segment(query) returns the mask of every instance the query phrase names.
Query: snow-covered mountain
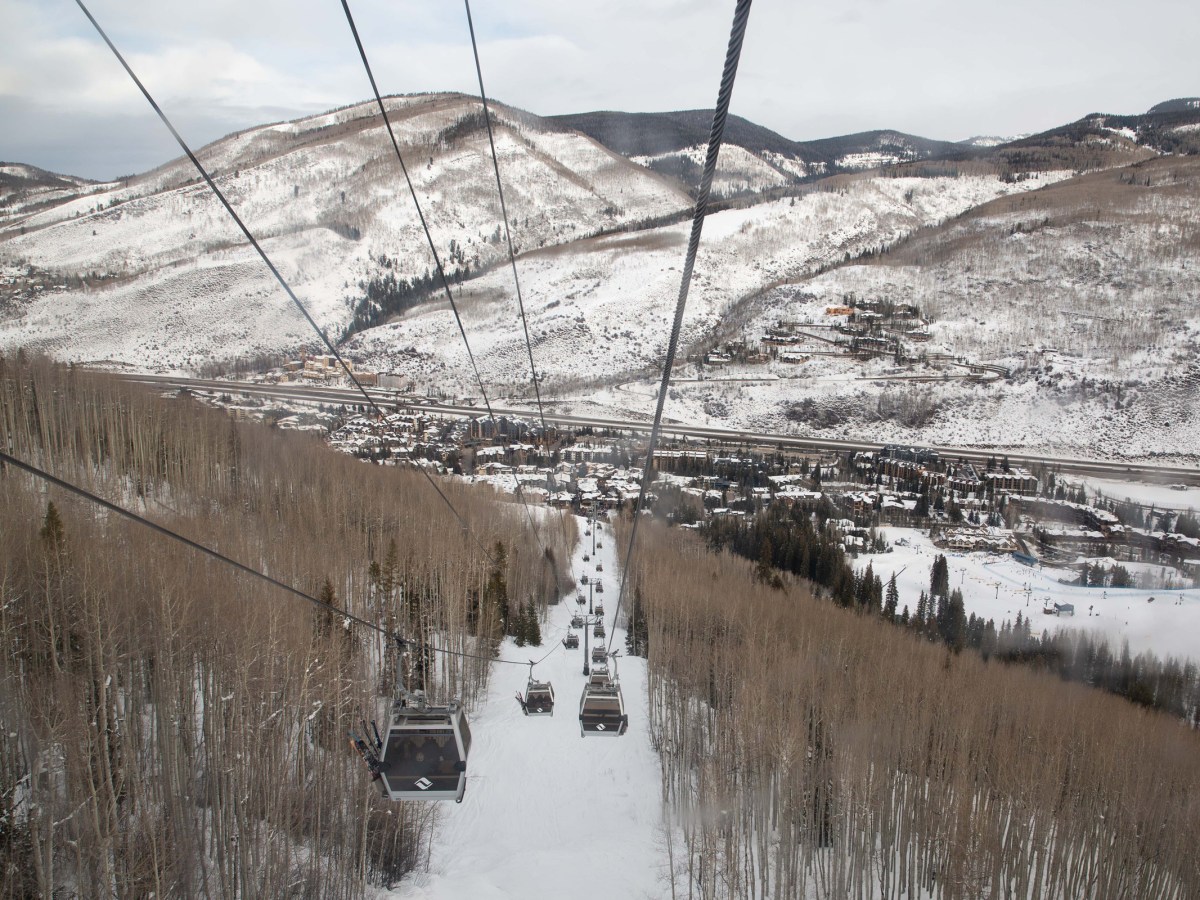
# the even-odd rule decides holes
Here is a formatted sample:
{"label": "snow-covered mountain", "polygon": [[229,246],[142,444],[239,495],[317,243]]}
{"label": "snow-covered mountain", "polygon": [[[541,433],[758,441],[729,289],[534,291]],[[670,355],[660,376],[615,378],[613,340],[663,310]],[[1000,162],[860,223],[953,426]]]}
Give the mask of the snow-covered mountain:
{"label": "snow-covered mountain", "polygon": [[[2,344],[49,350],[62,357],[86,361],[110,360],[151,367],[196,367],[211,359],[284,350],[313,342],[311,331],[187,161],[182,158],[127,182],[59,187],[58,203],[7,211],[0,223],[0,265],[4,266]],[[359,284],[386,273],[399,280],[417,280],[434,269],[425,238],[375,104],[361,104],[338,111],[237,133],[207,146],[198,154],[236,209],[320,323],[336,335],[348,325],[364,296]],[[675,185],[584,137],[513,109],[496,106],[496,145],[518,251],[552,245],[685,211],[689,199]],[[449,275],[463,278],[504,258],[499,208],[479,102],[458,94],[393,97],[387,102],[418,197]]]}
{"label": "snow-covered mountain", "polygon": [[[759,384],[682,386],[672,392],[674,416],[742,427],[827,431],[933,443],[1064,442],[1076,450],[1187,454],[1191,415],[1167,417],[1156,407],[1125,407],[1117,418],[1066,401],[1081,379],[1101,376],[1133,399],[1157,397],[1165,345],[1174,356],[1192,346],[1190,211],[1197,189],[1188,158],[1162,155],[1200,141],[1200,111],[1187,108],[1130,117],[1100,115],[992,148],[938,147],[889,131],[829,140],[810,161],[788,154],[780,136],[741,121],[722,152],[717,191],[734,196],[709,215],[684,325],[681,356],[698,355],[735,336],[756,343],[777,320],[811,316],[827,329],[824,309],[848,295],[916,304],[930,314],[929,350],[1030,374],[1002,390],[956,380],[919,388],[877,361],[772,362],[740,373]],[[184,160],[118,183],[94,184],[10,165],[0,217],[0,351],[21,346],[67,359],[160,370],[199,370],[207,363],[294,352],[316,338]],[[557,122],[499,106],[497,144],[543,397],[613,413],[648,413],[652,393],[629,385],[655,372],[665,347],[686,239],[690,198],[658,162],[671,158],[698,169],[700,158],[687,115],[621,146],[633,159]],[[428,286],[431,256],[376,110],[364,104],[235,134],[200,151],[219,184],[320,323],[335,336],[351,330],[344,347],[365,368],[405,375],[432,389],[476,394],[462,341],[442,294]],[[454,93],[391,98],[387,103],[441,257],[455,286],[471,346],[491,395],[529,395],[530,378],[500,224],[486,137],[477,101]],[[814,178],[821,158],[843,166],[854,149],[896,160],[882,171]],[[1090,346],[1079,364],[1027,360],[1038,344],[1062,352],[1074,339]],[[914,426],[874,406],[892,410],[912,402],[931,413]],[[1151,308],[1176,310],[1177,329],[1142,323]],[[1005,212],[971,214],[994,200],[1030,193]],[[1098,324],[1115,316],[1132,324],[1125,331]],[[609,143],[621,116],[604,114]],[[1009,418],[1029,425],[1020,433],[1002,424]],[[801,395],[823,407],[797,410]],[[1084,409],[1068,422],[1056,409]],[[1133,342],[1113,350],[1118,330]],[[1053,298],[1051,315],[1037,297]]]}

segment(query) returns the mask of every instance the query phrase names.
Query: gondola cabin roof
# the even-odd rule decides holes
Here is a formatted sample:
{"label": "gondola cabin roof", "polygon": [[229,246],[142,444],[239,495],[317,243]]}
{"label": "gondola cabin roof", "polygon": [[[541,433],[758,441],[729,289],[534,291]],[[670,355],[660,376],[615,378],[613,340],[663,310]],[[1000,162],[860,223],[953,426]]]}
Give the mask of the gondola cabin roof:
{"label": "gondola cabin roof", "polygon": [[379,772],[385,796],[393,800],[455,800],[460,802],[465,794],[467,761],[470,749],[471,735],[466,716],[458,706],[452,705],[448,707],[402,707],[394,711],[385,734],[380,753]]}

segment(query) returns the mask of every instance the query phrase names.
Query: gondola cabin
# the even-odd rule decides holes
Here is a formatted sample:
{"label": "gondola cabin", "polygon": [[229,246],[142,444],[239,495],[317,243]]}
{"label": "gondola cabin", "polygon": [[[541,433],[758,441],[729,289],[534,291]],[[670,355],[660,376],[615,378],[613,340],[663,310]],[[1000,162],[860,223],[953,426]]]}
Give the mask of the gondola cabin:
{"label": "gondola cabin", "polygon": [[583,561],[587,563],[590,559],[590,555],[585,553],[583,556]]}
{"label": "gondola cabin", "polygon": [[472,741],[467,718],[456,702],[444,707],[398,706],[394,709],[380,749],[378,771],[385,796],[392,800],[453,800],[461,802],[465,793],[467,761]]}
{"label": "gondola cabin", "polygon": [[574,649],[579,647],[579,639],[578,635],[572,632],[567,634],[563,641],[564,646],[568,649]]}
{"label": "gondola cabin", "polygon": [[603,593],[603,583],[598,580],[595,585],[595,593]]}
{"label": "gondola cabin", "polygon": [[526,715],[553,715],[555,699],[554,691],[551,682],[541,682],[530,680],[528,683],[523,707]]}
{"label": "gondola cabin", "polygon": [[622,736],[628,727],[628,717],[624,709],[623,698],[618,682],[604,675],[602,684],[589,683],[584,689],[581,697],[579,717],[582,736],[596,735],[607,736]]}
{"label": "gondola cabin", "polygon": [[587,585],[589,582],[589,577],[587,574],[583,574],[580,579],[580,584]]}
{"label": "gondola cabin", "polygon": [[573,628],[583,628],[585,623],[582,615],[578,614],[573,615],[570,621],[570,626]]}
{"label": "gondola cabin", "polygon": [[[603,603],[598,601],[595,605],[595,614],[602,616],[604,615],[604,608]],[[599,587],[599,585],[596,586]]]}
{"label": "gondola cabin", "polygon": [[591,656],[591,662],[594,664],[604,663],[607,657],[606,648],[602,645],[598,645],[592,649]]}
{"label": "gondola cabin", "polygon": [[602,563],[597,563],[596,566],[596,571],[599,572],[603,572],[603,567]]}
{"label": "gondola cabin", "polygon": [[597,621],[593,627],[593,638],[604,638],[606,634],[604,623],[601,621]]}

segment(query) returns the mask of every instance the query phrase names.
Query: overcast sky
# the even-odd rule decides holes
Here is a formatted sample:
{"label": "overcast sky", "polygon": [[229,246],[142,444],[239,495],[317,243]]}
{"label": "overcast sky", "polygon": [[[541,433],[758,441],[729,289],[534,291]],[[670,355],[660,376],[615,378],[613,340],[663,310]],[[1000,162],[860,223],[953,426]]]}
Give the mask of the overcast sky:
{"label": "overcast sky", "polygon": [[[1003,4],[970,0],[758,0],[752,11],[732,111],[797,141],[884,127],[946,140],[1041,131],[1093,112],[1137,113],[1164,99],[1200,95],[1195,49],[1200,27],[1200,3],[1177,0],[1008,0]],[[338,0],[91,0],[89,7],[194,147],[238,129],[368,99],[369,90]],[[712,107],[735,2],[726,0],[477,0],[472,5],[488,96],[542,115],[603,109],[654,111]],[[59,172],[102,178],[143,171],[179,154],[175,145],[72,0],[0,0],[0,160],[26,162]],[[477,89],[463,5],[455,0],[350,0],[380,87],[386,93]]]}

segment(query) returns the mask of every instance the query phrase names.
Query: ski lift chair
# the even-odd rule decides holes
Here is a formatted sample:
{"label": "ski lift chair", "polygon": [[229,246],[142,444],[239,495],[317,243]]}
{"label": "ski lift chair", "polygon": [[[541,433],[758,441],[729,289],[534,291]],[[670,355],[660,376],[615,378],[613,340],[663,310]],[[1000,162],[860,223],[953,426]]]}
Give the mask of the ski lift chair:
{"label": "ski lift chair", "polygon": [[471,744],[471,735],[466,715],[456,701],[437,707],[426,706],[418,694],[416,703],[410,706],[407,699],[396,702],[379,751],[378,771],[385,796],[392,800],[454,800],[461,803],[465,794],[467,761]]}
{"label": "ski lift chair", "polygon": [[527,686],[524,705],[525,715],[553,715],[555,698],[552,683],[536,681],[530,676]]}
{"label": "ski lift chair", "polygon": [[627,729],[628,720],[619,683],[605,674],[602,678],[603,683],[588,683],[584,688],[581,696],[579,717],[582,736],[596,735],[609,736],[622,736]]}

